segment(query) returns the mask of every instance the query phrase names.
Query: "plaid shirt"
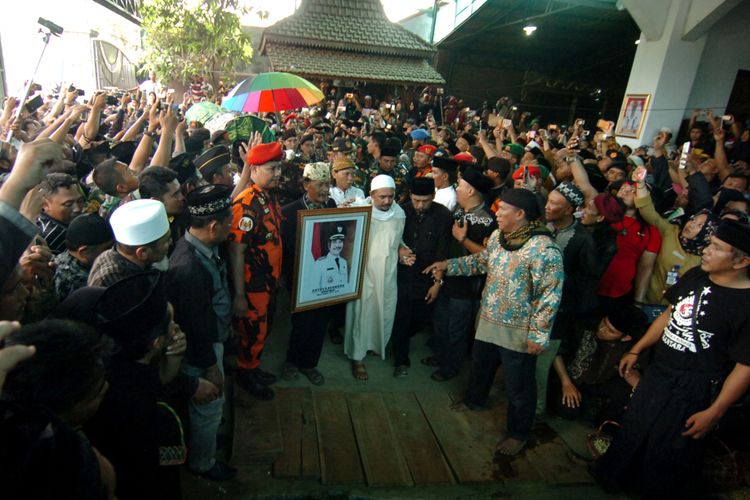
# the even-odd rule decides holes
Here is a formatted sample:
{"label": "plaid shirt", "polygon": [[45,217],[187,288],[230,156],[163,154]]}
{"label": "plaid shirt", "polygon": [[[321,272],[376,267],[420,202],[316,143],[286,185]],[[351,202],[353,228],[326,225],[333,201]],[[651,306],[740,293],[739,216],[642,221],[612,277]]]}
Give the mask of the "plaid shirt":
{"label": "plaid shirt", "polygon": [[88,286],[93,286],[108,287],[120,280],[140,273],[146,272],[147,270],[128,260],[119,253],[114,247],[102,253],[95,261],[90,272],[88,279]]}
{"label": "plaid shirt", "polygon": [[69,295],[79,288],[86,286],[89,274],[89,270],[82,266],[78,260],[76,259],[67,250],[53,258],[56,265],[54,280],[55,291],[59,301],[63,301]]}

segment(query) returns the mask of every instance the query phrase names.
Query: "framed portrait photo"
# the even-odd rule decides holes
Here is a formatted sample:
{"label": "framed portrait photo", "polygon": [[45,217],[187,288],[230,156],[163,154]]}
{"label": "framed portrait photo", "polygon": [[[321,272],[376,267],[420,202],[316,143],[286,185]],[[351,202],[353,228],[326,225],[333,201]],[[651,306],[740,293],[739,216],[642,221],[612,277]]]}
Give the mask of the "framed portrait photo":
{"label": "framed portrait photo", "polygon": [[358,299],[361,293],[370,223],[371,206],[360,207],[305,210],[297,211],[297,228],[292,300],[292,312],[303,311]]}
{"label": "framed portrait photo", "polygon": [[639,138],[641,134],[641,130],[645,121],[645,117],[647,113],[650,100],[650,94],[625,94],[623,103],[615,132],[615,135],[620,137]]}

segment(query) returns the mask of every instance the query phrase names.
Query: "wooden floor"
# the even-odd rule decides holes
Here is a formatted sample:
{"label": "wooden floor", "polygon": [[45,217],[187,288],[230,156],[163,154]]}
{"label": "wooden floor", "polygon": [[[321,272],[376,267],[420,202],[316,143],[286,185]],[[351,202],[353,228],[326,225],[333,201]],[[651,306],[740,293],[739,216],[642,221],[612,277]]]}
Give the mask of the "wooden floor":
{"label": "wooden floor", "polygon": [[449,407],[455,398],[444,392],[365,392],[315,391],[299,388],[281,388],[273,402],[257,402],[241,391],[236,392],[234,449],[232,459],[234,465],[271,464],[274,477],[282,479],[317,478],[324,484],[365,484],[371,486],[403,486],[522,481],[542,481],[552,484],[584,484],[593,482],[582,464],[574,460],[563,442],[548,426],[542,424],[535,427],[533,444],[513,460],[494,454],[495,445],[505,428],[505,409],[502,404],[483,412],[455,413]]}

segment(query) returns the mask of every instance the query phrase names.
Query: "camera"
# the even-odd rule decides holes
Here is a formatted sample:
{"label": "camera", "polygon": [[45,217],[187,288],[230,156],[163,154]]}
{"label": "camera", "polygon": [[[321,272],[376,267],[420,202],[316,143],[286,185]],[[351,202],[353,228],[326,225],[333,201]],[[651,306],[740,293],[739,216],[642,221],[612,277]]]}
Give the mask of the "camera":
{"label": "camera", "polygon": [[116,96],[112,95],[107,95],[106,98],[106,105],[111,106],[116,105],[118,104],[118,100]]}
{"label": "camera", "polygon": [[48,20],[41,18],[38,18],[38,23],[48,29],[52,34],[56,36],[60,36],[63,32],[63,28]]}

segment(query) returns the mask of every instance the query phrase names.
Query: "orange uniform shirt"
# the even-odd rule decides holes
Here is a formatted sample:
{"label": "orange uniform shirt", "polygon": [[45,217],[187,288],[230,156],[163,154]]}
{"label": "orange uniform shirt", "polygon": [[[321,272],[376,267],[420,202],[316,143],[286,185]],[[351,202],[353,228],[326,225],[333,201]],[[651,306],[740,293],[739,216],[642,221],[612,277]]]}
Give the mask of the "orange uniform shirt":
{"label": "orange uniform shirt", "polygon": [[251,185],[236,197],[232,206],[232,228],[228,240],[248,245],[245,254],[245,268],[244,273],[246,293],[271,292],[276,289],[281,274],[282,252],[281,225],[281,210],[273,196],[256,185]]}

